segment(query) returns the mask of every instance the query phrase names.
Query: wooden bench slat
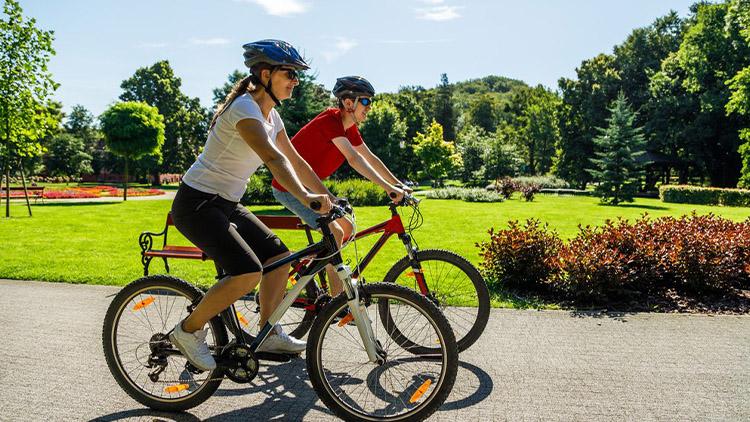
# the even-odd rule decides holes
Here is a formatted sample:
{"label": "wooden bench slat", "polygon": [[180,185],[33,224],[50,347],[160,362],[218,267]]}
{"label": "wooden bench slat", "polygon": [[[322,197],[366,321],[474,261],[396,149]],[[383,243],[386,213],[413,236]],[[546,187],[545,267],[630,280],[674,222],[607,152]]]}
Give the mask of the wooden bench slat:
{"label": "wooden bench slat", "polygon": [[[212,260],[207,256],[198,248],[194,246],[184,246],[166,245],[160,250],[145,249],[151,247],[153,236],[166,236],[168,231],[169,226],[175,226],[170,211],[167,216],[165,230],[160,233],[143,232],[139,241],[141,243],[144,268],[144,275],[148,275],[148,268],[152,258],[163,258],[167,272],[169,272],[169,267],[167,263],[167,258],[180,258],[187,259]],[[275,230],[292,230],[309,229],[298,216],[257,215],[258,219],[270,229]]]}

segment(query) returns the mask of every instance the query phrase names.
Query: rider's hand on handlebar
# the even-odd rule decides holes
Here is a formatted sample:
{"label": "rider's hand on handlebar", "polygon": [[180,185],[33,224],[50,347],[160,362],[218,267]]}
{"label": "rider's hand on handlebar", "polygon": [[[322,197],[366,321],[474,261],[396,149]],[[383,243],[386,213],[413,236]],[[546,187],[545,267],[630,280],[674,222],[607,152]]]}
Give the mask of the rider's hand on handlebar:
{"label": "rider's hand on handlebar", "polygon": [[389,191],[389,196],[392,201],[397,204],[398,204],[403,200],[404,194],[404,190],[401,189],[397,187],[392,187]]}
{"label": "rider's hand on handlebar", "polygon": [[[331,210],[332,206],[332,202],[330,196],[326,194],[316,194],[308,193],[305,203],[309,207],[318,213],[323,214],[327,213]],[[314,202],[320,203],[320,209],[315,209],[310,205]]]}

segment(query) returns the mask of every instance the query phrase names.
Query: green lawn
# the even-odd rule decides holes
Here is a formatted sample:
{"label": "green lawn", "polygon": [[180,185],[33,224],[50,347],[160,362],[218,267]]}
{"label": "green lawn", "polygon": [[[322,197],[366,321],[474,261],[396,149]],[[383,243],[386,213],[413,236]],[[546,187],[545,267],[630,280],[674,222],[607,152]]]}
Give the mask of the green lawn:
{"label": "green lawn", "polygon": [[[61,282],[123,285],[143,275],[137,236],[144,230],[158,231],[162,229],[171,201],[154,200],[146,201],[80,203],[50,203],[33,205],[34,218],[29,218],[22,204],[11,204],[11,219],[0,218],[0,278],[43,280]],[[598,199],[589,197],[559,197],[551,195],[539,195],[531,204],[515,199],[503,203],[483,204],[444,200],[424,200],[421,206],[425,224],[413,234],[420,248],[445,248],[461,254],[476,264],[480,261],[475,243],[488,239],[487,230],[491,227],[504,228],[509,220],[536,218],[548,223],[565,238],[575,236],[579,225],[601,225],[606,219],[621,216],[634,220],[645,212],[654,217],[669,215],[679,216],[695,210],[702,214],[712,212],[734,220],[745,220],[750,210],[746,208],[714,207],[662,203],[653,199],[639,199],[633,204],[618,207],[599,205]],[[206,286],[213,282],[214,268],[210,262],[171,260],[172,274]],[[393,237],[363,274],[368,281],[377,281],[397,259],[405,254],[402,244]],[[389,218],[387,207],[358,207],[357,212],[360,229]],[[293,249],[305,245],[304,232],[282,231],[279,236]],[[359,256],[363,256],[377,237],[372,236],[357,244]],[[250,209],[257,213],[279,212],[280,206],[257,206]],[[175,230],[170,232],[170,243],[188,244]],[[154,260],[151,265],[151,273],[165,272],[162,262]],[[345,252],[345,257],[353,258],[355,251],[353,244]]]}

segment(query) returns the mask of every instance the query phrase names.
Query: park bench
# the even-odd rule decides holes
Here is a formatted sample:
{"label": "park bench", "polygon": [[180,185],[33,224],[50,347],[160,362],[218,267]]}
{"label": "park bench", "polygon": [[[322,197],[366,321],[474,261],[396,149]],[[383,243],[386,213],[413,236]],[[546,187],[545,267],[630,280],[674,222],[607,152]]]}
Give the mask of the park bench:
{"label": "park bench", "polygon": [[[27,186],[26,189],[30,198],[39,199],[44,199],[43,192],[45,188],[44,186]],[[25,189],[21,186],[10,186],[8,191],[13,192],[22,191]],[[0,190],[0,196],[5,199],[6,193],[6,187],[1,185]],[[16,196],[12,196],[13,199],[23,198],[23,196],[20,197]]]}
{"label": "park bench", "polygon": [[[167,273],[171,270],[168,263],[168,258],[205,260],[212,260],[203,251],[194,246],[180,246],[168,244],[168,236],[169,227],[174,225],[170,211],[167,215],[165,227],[163,231],[157,233],[151,232],[142,232],[139,238],[139,244],[142,250],[142,263],[144,267],[144,276],[148,276],[149,266],[153,258],[162,258],[164,262]],[[311,227],[304,224],[297,216],[256,215],[260,221],[264,223],[270,230],[301,229],[306,230],[308,241],[312,243]],[[154,249],[154,244],[155,238],[163,235],[163,243],[161,249]]]}

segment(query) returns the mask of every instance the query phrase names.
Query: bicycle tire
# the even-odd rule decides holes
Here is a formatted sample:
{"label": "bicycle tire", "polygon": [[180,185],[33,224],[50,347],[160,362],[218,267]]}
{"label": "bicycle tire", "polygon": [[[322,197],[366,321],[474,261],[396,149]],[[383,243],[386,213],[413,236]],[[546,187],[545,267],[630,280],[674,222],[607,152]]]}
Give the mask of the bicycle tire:
{"label": "bicycle tire", "polygon": [[[460,352],[464,351],[476,342],[486,327],[489,318],[490,308],[489,292],[486,283],[480,273],[468,260],[450,251],[437,249],[417,250],[416,257],[430,291],[429,296],[445,314],[454,331]],[[404,285],[419,292],[420,288],[414,276],[409,257],[405,256],[393,265],[384,278],[384,282]],[[388,306],[380,308],[380,316],[384,323],[389,319]],[[426,353],[432,348],[428,345],[422,345],[424,349],[414,347],[410,349],[420,353]],[[394,326],[393,336],[401,335],[398,326]]]}
{"label": "bicycle tire", "polygon": [[[455,382],[458,365],[458,349],[450,325],[445,317],[435,305],[421,294],[402,286],[388,283],[368,283],[359,287],[361,302],[372,323],[373,332],[387,354],[386,362],[380,366],[370,363],[354,323],[343,320],[336,324],[333,319],[348,306],[345,294],[339,295],[323,308],[313,324],[308,340],[306,363],[311,382],[318,396],[335,415],[347,421],[369,421],[416,422],[426,419],[442,405],[450,393]],[[390,329],[380,324],[376,308],[387,302],[391,302],[391,313],[398,321],[402,317],[409,321],[414,331],[409,331],[411,335],[421,332],[439,342],[440,346],[437,353],[426,356],[404,350],[402,343],[391,338]],[[341,342],[350,342],[351,348],[343,348]],[[339,365],[349,369],[335,369]]]}
{"label": "bicycle tire", "polygon": [[[210,372],[192,373],[188,368],[186,359],[182,356],[169,356],[163,373],[168,379],[155,382],[148,378],[148,359],[155,336],[163,336],[188,314],[188,306],[204,294],[192,284],[175,277],[166,275],[151,275],[136,280],[124,287],[111,302],[104,319],[102,338],[105,358],[110,371],[121,388],[136,401],[153,409],[164,411],[182,411],[197,406],[209,398],[219,386],[224,375],[222,369],[218,368]],[[216,317],[209,321],[209,339],[217,349],[228,343],[226,330],[220,319]],[[141,328],[142,333],[128,333]],[[131,329],[129,322],[135,323]],[[126,350],[136,345],[132,350]],[[139,373],[135,375],[136,367]]]}
{"label": "bicycle tire", "polygon": [[[242,329],[245,334],[245,340],[249,343],[255,339],[257,333],[259,318],[260,320],[259,309],[260,303],[258,299],[258,292],[254,291],[240,298],[235,302],[235,306]],[[316,314],[315,310],[298,308],[295,303],[283,316],[279,323],[284,331],[295,338],[300,339],[304,337],[310,329]],[[306,299],[309,305],[314,304],[318,296],[318,290],[312,279],[305,288],[305,296],[300,296]]]}

